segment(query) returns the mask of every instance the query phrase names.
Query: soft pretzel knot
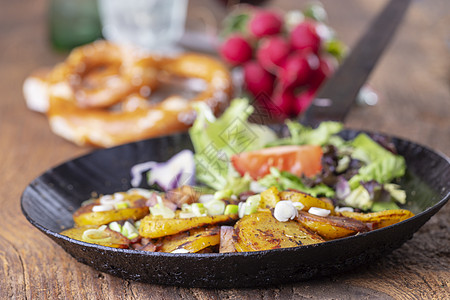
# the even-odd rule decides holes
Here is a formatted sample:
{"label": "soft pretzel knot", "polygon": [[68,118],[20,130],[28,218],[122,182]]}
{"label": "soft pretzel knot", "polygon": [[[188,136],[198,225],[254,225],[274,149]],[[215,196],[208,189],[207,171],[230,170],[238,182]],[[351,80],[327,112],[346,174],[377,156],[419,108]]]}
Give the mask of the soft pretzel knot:
{"label": "soft pretzel knot", "polygon": [[[229,103],[232,93],[232,80],[228,68],[215,58],[195,53],[187,53],[172,57],[161,57],[151,56],[141,51],[116,45],[106,41],[98,41],[91,44],[74,49],[63,63],[59,64],[49,71],[40,71],[28,77],[24,83],[24,94],[29,108],[47,114],[53,132],[79,145],[92,145],[102,147],[108,147],[142,139],[175,133],[188,129],[195,118],[195,104],[204,101],[216,114],[221,112]],[[196,95],[190,98],[175,94],[168,97],[159,102],[150,101],[153,92],[159,88],[161,80],[168,77],[200,79],[202,88]]]}

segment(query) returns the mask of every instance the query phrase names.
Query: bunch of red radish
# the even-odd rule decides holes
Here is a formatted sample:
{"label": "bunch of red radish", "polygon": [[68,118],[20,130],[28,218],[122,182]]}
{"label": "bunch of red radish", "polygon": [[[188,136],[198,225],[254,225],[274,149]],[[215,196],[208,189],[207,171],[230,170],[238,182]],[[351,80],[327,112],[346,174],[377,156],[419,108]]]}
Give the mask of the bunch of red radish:
{"label": "bunch of red radish", "polygon": [[[300,20],[293,24],[288,22],[286,16],[274,10],[252,8],[248,13],[248,18],[241,30],[228,33],[220,48],[220,55],[227,62],[236,67],[242,67],[245,90],[252,95],[256,102],[269,101],[279,109],[284,117],[291,117],[298,116],[309,106],[322,83],[332,74],[337,64],[336,58],[325,47],[326,39],[319,31],[328,28],[320,21],[305,17],[300,12]],[[259,103],[266,106],[268,103]]]}

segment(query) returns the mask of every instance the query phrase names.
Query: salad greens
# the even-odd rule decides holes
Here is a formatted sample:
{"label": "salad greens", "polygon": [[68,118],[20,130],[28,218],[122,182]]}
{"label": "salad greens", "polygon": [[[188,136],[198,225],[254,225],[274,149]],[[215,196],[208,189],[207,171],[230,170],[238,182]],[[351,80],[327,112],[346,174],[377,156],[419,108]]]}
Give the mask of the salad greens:
{"label": "salad greens", "polygon": [[269,174],[257,181],[263,187],[269,188],[274,185],[279,190],[286,190],[290,189],[297,190],[310,194],[315,197],[319,196],[334,197],[334,190],[330,187],[322,183],[318,184],[313,187],[309,187],[305,185],[299,177],[286,171],[281,171],[273,167],[272,167]]}
{"label": "salad greens", "polygon": [[214,116],[210,108],[205,103],[199,103],[197,107],[197,118],[189,132],[195,151],[194,159],[196,166],[196,174],[197,180],[217,190],[244,185],[247,179],[243,178],[244,182],[238,183],[239,179],[236,172],[230,166],[230,159],[231,155],[241,152],[262,148],[267,144],[277,139],[276,135],[271,129],[266,126],[255,124],[248,122],[248,118],[253,112],[254,108],[248,104],[248,99],[240,98],[232,101],[228,109],[218,118]]}
{"label": "salad greens", "polygon": [[354,176],[349,182],[352,189],[358,186],[359,181],[367,181],[374,180],[380,183],[387,183],[396,178],[403,176],[406,168],[404,157],[392,153],[381,146],[365,134],[359,134],[351,143],[354,149],[351,158],[358,159],[366,164],[359,169],[358,175]]}
{"label": "salad greens", "polygon": [[[357,174],[351,178],[348,183],[352,192],[342,201],[347,205],[360,208],[364,210],[370,210],[377,211],[386,209],[399,208],[395,203],[405,204],[406,200],[406,193],[397,185],[389,183],[396,178],[402,177],[405,173],[406,165],[404,158],[387,150],[373,140],[365,134],[359,134],[351,143],[353,150],[351,157],[361,161],[365,164],[360,167]],[[364,186],[364,182],[375,182],[374,192],[370,193],[370,189]]]}
{"label": "salad greens", "polygon": [[[196,108],[197,118],[189,132],[195,151],[194,155],[196,184],[203,184],[214,190],[218,200],[220,195],[237,196],[245,192],[262,190],[274,186],[281,190],[290,189],[305,192],[317,197],[323,196],[332,198],[337,205],[349,206],[363,210],[379,211],[398,207],[396,203],[405,204],[406,194],[400,187],[392,182],[405,174],[406,166],[404,158],[390,151],[375,141],[365,133],[361,133],[349,142],[337,135],[344,127],[340,122],[324,122],[314,129],[292,121],[286,122],[290,135],[280,139],[269,126],[251,123],[248,120],[254,109],[245,98],[234,99],[222,116],[216,118],[208,106],[200,102]],[[289,145],[320,145],[323,151],[322,162],[322,171],[313,178],[300,177],[287,171],[271,167],[270,173],[256,180],[247,175],[241,176],[235,169],[230,159],[234,154],[271,147]]]}
{"label": "salad greens", "polygon": [[267,146],[290,145],[318,145],[323,146],[327,144],[332,144],[341,145],[344,143],[343,139],[335,135],[340,132],[343,128],[343,124],[336,122],[329,121],[323,122],[315,129],[303,125],[295,121],[287,120],[286,123],[290,133],[290,137],[279,139],[267,145]]}

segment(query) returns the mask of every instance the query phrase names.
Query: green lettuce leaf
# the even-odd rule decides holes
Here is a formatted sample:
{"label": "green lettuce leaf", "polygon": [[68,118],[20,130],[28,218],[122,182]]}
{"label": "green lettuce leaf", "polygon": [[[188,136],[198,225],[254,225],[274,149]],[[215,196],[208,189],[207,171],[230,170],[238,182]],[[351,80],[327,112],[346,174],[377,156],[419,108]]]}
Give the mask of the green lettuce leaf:
{"label": "green lettuce leaf", "polygon": [[[406,169],[406,164],[404,159],[401,155],[396,155],[384,148],[365,134],[361,133],[350,143],[353,149],[351,156],[353,159],[357,159],[365,163],[358,171],[358,173],[349,180],[349,185],[351,189],[351,194],[343,200],[346,205],[367,210],[379,211],[391,207],[398,207],[395,203],[405,204],[406,198],[406,194],[399,186],[391,183],[395,179],[404,176]],[[384,189],[390,194],[391,200],[387,202],[377,202],[377,199],[372,199],[369,192],[360,183],[375,181],[383,185]]]}
{"label": "green lettuce leaf", "polygon": [[247,174],[245,174],[245,175],[241,177],[231,176],[228,177],[224,188],[225,190],[229,190],[231,193],[231,195],[238,195],[242,193],[250,190],[250,184],[252,180],[252,178]]}
{"label": "green lettuce leaf", "polygon": [[334,122],[330,121],[326,122],[322,122],[318,127],[314,129],[310,127],[305,126],[299,123],[294,121],[288,120],[286,124],[289,130],[290,136],[286,138],[280,139],[274,142],[269,144],[268,146],[290,145],[317,145],[322,146],[328,144],[333,140],[333,143],[343,143],[343,140],[339,137],[334,135],[343,130],[343,124],[338,122]]}
{"label": "green lettuce leaf", "polygon": [[383,187],[390,195],[392,200],[397,202],[401,204],[406,204],[406,193],[399,185],[391,183],[386,183],[388,184],[384,184]]}
{"label": "green lettuce leaf", "polygon": [[347,205],[355,208],[359,208],[363,210],[370,210],[374,202],[370,195],[370,194],[361,184],[354,189],[351,192],[345,199],[344,201],[345,205]]}
{"label": "green lettuce leaf", "polygon": [[374,180],[380,183],[390,183],[393,179],[398,178],[404,175],[406,170],[406,164],[404,159],[402,156],[393,154],[374,141],[368,136],[362,133],[357,136],[352,142],[354,149],[351,157],[362,161],[366,164],[358,170],[358,174],[351,178],[349,181],[350,186],[352,190],[358,187],[360,182]]}
{"label": "green lettuce leaf", "polygon": [[214,116],[210,108],[205,103],[199,103],[196,108],[197,114],[197,118],[189,132],[195,150],[196,174],[197,180],[216,190],[224,190],[230,178],[237,177],[237,173],[232,167],[230,163],[230,158],[233,154],[262,148],[267,144],[277,139],[276,134],[269,127],[248,122],[248,118],[252,113],[254,109],[248,102],[248,100],[243,98],[238,98],[233,100],[227,110],[218,119]]}
{"label": "green lettuce leaf", "polygon": [[329,187],[324,184],[319,184],[313,187],[309,187],[305,186],[301,179],[295,175],[286,171],[280,171],[273,167],[270,170],[270,174],[268,174],[262,178],[257,181],[261,186],[268,188],[275,186],[279,191],[290,189],[298,190],[299,191],[310,194],[315,197],[320,196],[333,197],[335,192],[332,188]]}

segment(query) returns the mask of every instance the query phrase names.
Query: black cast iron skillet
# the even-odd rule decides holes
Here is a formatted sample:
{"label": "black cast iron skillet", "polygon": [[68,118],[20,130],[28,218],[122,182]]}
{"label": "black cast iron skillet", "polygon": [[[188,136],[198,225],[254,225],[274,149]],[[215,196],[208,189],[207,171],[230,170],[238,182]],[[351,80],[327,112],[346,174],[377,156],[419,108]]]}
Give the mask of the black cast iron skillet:
{"label": "black cast iron skillet", "polygon": [[[359,235],[314,245],[257,252],[216,254],[188,254],[154,253],[135,250],[109,248],[74,240],[59,234],[62,230],[73,226],[72,214],[92,193],[105,194],[130,189],[130,168],[135,164],[151,160],[165,161],[181,149],[193,149],[189,137],[183,134],[142,141],[97,151],[65,163],[47,171],[29,184],[23,193],[21,200],[22,211],[30,223],[48,236],[79,261],[101,271],[123,278],[142,282],[189,287],[227,288],[267,286],[299,281],[346,271],[371,262],[386,255],[403,244],[450,199],[450,159],[423,146],[401,139],[393,138],[394,143],[407,162],[407,174],[400,183],[407,192],[408,201],[405,207],[416,213],[414,217],[392,226]],[[346,138],[353,138],[358,131],[347,130],[342,134]]]}

